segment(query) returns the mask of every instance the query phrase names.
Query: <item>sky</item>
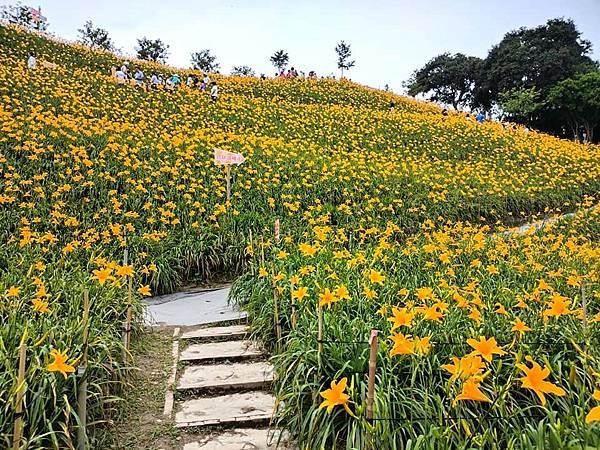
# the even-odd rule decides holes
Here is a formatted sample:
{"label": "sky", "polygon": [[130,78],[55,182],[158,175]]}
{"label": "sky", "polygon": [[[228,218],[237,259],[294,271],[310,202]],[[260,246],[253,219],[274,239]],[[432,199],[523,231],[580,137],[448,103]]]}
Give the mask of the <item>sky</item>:
{"label": "sky", "polygon": [[[484,57],[492,46],[500,41],[506,32],[522,27],[532,27],[545,23],[548,19],[560,17],[573,19],[584,38],[591,41],[594,48],[593,59],[600,60],[600,0],[319,0],[192,0],[184,1],[148,0],[22,0],[23,4],[40,7],[50,23],[49,31],[66,39],[77,40],[77,31],[87,19],[107,30],[118,48],[133,55],[136,39],[145,36],[151,39],[159,38],[170,46],[168,64],[179,67],[190,67],[190,53],[208,48],[217,57],[222,73],[229,73],[234,65],[249,65],[259,74],[274,75],[275,71],[268,58],[277,50],[283,49],[289,53],[291,66],[304,71],[316,70],[318,75],[339,75],[334,48],[341,39],[350,44],[356,64],[346,75],[354,81],[378,88],[388,85],[395,92],[403,92],[402,84],[415,71],[436,55],[447,52]],[[14,1],[0,0],[0,5],[13,4]]]}

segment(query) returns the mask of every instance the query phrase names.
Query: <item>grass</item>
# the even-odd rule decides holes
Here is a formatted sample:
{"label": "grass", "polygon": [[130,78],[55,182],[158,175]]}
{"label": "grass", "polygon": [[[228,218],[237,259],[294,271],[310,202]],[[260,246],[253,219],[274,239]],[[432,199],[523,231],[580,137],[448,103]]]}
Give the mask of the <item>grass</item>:
{"label": "grass", "polygon": [[180,449],[180,431],[174,427],[171,419],[163,416],[163,411],[168,378],[172,369],[172,331],[168,329],[149,329],[136,335],[132,343],[132,353],[136,367],[131,376],[123,399],[115,405],[109,422],[96,426],[91,437],[91,447],[95,449],[118,450],[132,449],[157,450],[171,450]]}

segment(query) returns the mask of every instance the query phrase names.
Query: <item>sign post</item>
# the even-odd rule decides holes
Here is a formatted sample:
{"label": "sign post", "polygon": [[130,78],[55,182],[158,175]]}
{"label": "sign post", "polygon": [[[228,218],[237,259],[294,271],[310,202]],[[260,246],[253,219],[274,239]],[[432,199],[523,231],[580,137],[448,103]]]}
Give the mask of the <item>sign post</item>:
{"label": "sign post", "polygon": [[245,160],[244,156],[239,153],[235,153],[222,150],[215,148],[214,151],[214,164],[218,166],[224,165],[226,169],[226,183],[227,201],[230,201],[231,195],[231,176],[230,169],[232,164],[238,165],[244,162]]}

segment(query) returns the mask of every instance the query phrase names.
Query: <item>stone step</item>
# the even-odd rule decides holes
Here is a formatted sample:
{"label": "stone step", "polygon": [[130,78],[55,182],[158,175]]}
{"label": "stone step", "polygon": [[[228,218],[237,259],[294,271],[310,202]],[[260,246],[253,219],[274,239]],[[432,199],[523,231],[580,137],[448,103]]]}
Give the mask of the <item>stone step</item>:
{"label": "stone step", "polygon": [[275,403],[275,396],[263,392],[257,391],[219,396],[191,399],[181,402],[179,409],[175,417],[175,424],[176,428],[198,427],[220,425],[228,425],[244,423],[266,423],[271,419]]}
{"label": "stone step", "polygon": [[273,369],[272,365],[266,362],[258,361],[260,362],[205,365],[195,365],[186,367],[183,372],[179,380],[177,388],[179,391],[190,390],[205,390],[258,389],[263,387],[273,381]]}
{"label": "stone step", "polygon": [[246,340],[238,341],[230,341],[196,344],[192,344],[187,347],[180,353],[180,361],[196,362],[227,360],[238,360],[261,357],[264,353],[256,344],[251,341]]}
{"label": "stone step", "polygon": [[186,444],[182,450],[273,450],[277,449],[282,450],[288,449],[291,450],[291,446],[288,446],[285,432],[279,441],[280,432],[278,430],[258,429],[230,429],[218,434],[202,437],[199,441]]}
{"label": "stone step", "polygon": [[189,331],[182,333],[181,338],[184,339],[198,341],[207,341],[223,339],[233,340],[237,339],[241,339],[247,335],[248,327],[245,325],[231,325],[233,326],[204,328]]}

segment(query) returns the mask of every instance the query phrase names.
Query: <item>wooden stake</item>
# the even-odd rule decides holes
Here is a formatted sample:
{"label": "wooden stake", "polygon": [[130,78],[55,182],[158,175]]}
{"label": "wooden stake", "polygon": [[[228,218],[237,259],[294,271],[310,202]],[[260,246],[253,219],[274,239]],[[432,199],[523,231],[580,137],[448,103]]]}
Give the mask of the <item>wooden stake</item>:
{"label": "wooden stake", "polygon": [[17,394],[16,399],[14,428],[13,439],[13,450],[19,450],[23,427],[23,399],[25,391],[26,352],[26,345],[23,341],[20,346],[19,357],[19,364],[17,384]]}
{"label": "wooden stake", "polygon": [[370,345],[369,368],[368,381],[367,404],[367,409],[366,416],[369,420],[373,419],[373,408],[375,388],[376,367],[377,359],[378,340],[377,337],[379,330],[371,330],[371,333],[369,341]]}
{"label": "wooden stake", "polygon": [[321,361],[323,350],[323,310],[321,306],[318,306],[318,356],[319,368],[321,365]]}
{"label": "wooden stake", "polygon": [[281,342],[282,336],[282,332],[281,325],[279,317],[279,310],[278,299],[277,288],[275,283],[273,283],[274,305],[274,319],[276,331],[277,341],[277,347],[279,348]]}
{"label": "wooden stake", "polygon": [[587,302],[585,288],[585,281],[583,278],[580,285],[581,293],[582,304],[583,326],[585,331],[587,331]]}
{"label": "wooden stake", "polygon": [[85,370],[87,369],[88,355],[89,327],[89,313],[90,307],[88,290],[86,289],[84,293],[83,332],[83,354],[81,364],[79,368],[80,382],[78,388],[78,398],[77,402],[78,412],[78,416],[80,421],[80,425],[77,432],[77,450],[85,450],[87,447],[87,379],[85,375]]}
{"label": "wooden stake", "polygon": [[227,197],[227,201],[230,201],[231,195],[231,187],[230,164],[227,164],[225,165],[226,169],[226,185]]}
{"label": "wooden stake", "polygon": [[127,350],[130,350],[131,337],[132,311],[132,293],[133,285],[132,287],[133,277],[129,277],[128,288],[128,303],[126,321],[127,319]]}
{"label": "wooden stake", "polygon": [[291,283],[291,309],[292,307],[291,323],[292,329],[296,329],[297,324],[296,309],[297,308],[294,297],[294,283]]}
{"label": "wooden stake", "polygon": [[126,363],[129,358],[130,339],[132,316],[132,277],[129,277],[128,284],[128,302],[126,312],[126,318],[123,325],[123,362]]}
{"label": "wooden stake", "polygon": [[279,243],[280,241],[280,220],[278,217],[275,221],[274,230],[275,239],[276,243]]}

